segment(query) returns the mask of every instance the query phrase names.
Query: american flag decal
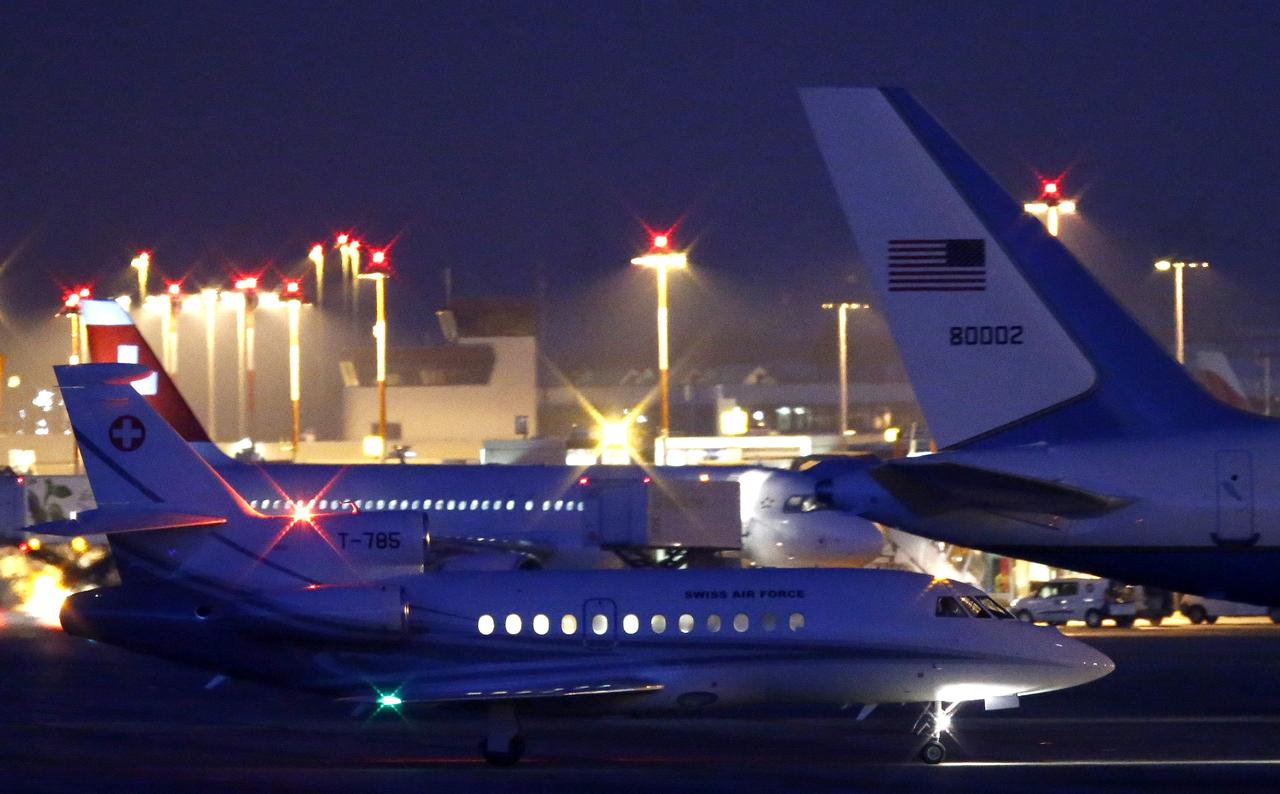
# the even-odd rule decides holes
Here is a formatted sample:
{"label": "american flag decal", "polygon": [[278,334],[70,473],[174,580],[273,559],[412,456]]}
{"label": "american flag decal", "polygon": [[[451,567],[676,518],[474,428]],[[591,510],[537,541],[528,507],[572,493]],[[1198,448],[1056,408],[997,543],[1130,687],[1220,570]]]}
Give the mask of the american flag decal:
{"label": "american flag decal", "polygon": [[986,284],[985,253],[985,239],[900,239],[888,241],[889,292],[945,292],[984,291]]}

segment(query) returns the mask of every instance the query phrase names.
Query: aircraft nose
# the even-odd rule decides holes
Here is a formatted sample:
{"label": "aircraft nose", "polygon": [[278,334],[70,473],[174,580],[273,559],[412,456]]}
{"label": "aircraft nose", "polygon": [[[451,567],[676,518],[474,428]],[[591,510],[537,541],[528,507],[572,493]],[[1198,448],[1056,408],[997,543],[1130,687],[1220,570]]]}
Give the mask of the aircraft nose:
{"label": "aircraft nose", "polygon": [[1062,683],[1061,688],[1084,684],[1101,678],[1111,673],[1115,668],[1114,662],[1102,652],[1084,642],[1059,634],[1054,643],[1058,647],[1060,664],[1065,668],[1066,680]]}

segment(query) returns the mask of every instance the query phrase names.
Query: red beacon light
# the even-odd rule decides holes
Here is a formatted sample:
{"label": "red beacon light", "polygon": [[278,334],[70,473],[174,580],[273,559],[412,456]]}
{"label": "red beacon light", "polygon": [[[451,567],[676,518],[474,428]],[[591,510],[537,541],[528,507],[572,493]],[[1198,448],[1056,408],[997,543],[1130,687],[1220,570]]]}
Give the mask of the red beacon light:
{"label": "red beacon light", "polygon": [[652,237],[652,247],[657,250],[664,250],[668,248],[670,244],[669,234],[657,234]]}
{"label": "red beacon light", "polygon": [[336,246],[344,246],[348,244],[350,240],[349,234],[343,233],[336,236]]}
{"label": "red beacon light", "polygon": [[92,293],[90,287],[81,287],[78,291],[79,297],[83,299],[86,298],[90,298]]}
{"label": "red beacon light", "polygon": [[284,284],[284,291],[288,297],[296,297],[300,295],[301,291],[301,284],[297,281],[286,281]]}
{"label": "red beacon light", "polygon": [[256,290],[258,286],[258,279],[255,277],[243,277],[238,279],[233,283],[236,290],[249,291]]}
{"label": "red beacon light", "polygon": [[376,250],[372,252],[371,260],[374,265],[384,265],[386,262],[386,252],[383,250]]}
{"label": "red beacon light", "polygon": [[578,479],[578,485],[585,486],[589,485],[589,479],[587,476],[583,476]]}
{"label": "red beacon light", "polygon": [[181,284],[176,282],[167,285],[167,290],[168,294],[175,297],[181,295]]}
{"label": "red beacon light", "polygon": [[64,307],[68,309],[74,309],[78,307],[81,299],[79,292],[71,292],[64,297]]}
{"label": "red beacon light", "polygon": [[1055,181],[1047,181],[1043,183],[1042,189],[1044,194],[1052,196],[1059,194],[1059,184]]}

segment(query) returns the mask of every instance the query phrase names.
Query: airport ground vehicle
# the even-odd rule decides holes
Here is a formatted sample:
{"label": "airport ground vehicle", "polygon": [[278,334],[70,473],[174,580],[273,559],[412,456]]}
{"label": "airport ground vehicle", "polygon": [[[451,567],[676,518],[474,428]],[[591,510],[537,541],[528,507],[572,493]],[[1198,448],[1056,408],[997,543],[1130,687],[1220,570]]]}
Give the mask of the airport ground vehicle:
{"label": "airport ground vehicle", "polygon": [[1017,618],[1026,622],[1043,622],[1059,626],[1070,620],[1083,620],[1088,626],[1096,628],[1106,620],[1113,620],[1118,627],[1131,627],[1139,612],[1131,589],[1104,579],[1073,578],[1054,580],[1041,585],[1029,595],[1014,601],[1010,608]]}
{"label": "airport ground vehicle", "polygon": [[1184,595],[1179,602],[1179,610],[1193,624],[1215,624],[1219,617],[1239,617],[1268,616],[1273,623],[1280,624],[1280,607],[1271,607],[1207,598],[1191,595]]}

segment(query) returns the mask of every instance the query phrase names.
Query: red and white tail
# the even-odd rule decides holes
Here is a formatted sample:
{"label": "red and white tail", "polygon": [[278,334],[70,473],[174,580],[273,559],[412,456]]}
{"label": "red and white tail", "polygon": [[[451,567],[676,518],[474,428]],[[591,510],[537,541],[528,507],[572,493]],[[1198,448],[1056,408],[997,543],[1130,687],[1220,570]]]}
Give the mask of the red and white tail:
{"label": "red and white tail", "polygon": [[1242,385],[1224,353],[1220,351],[1200,351],[1195,354],[1194,365],[1190,368],[1197,379],[1208,392],[1221,401],[1236,408],[1252,410]]}
{"label": "red and white tail", "polygon": [[207,433],[134,323],[128,312],[113,300],[85,300],[80,303],[80,315],[87,329],[90,360],[95,363],[122,363],[142,365],[153,371],[150,376],[134,383],[134,387],[160,416],[188,443],[211,443]]}

